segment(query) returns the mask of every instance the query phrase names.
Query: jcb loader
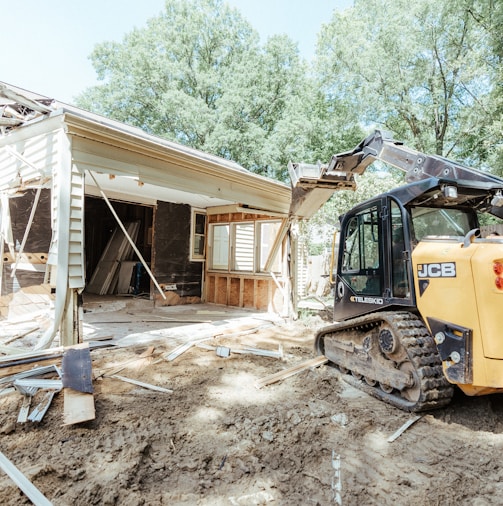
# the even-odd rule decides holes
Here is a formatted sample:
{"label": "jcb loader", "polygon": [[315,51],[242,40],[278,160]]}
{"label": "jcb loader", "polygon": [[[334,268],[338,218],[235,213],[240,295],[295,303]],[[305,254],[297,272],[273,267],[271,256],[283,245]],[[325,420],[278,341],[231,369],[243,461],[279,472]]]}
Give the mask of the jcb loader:
{"label": "jcb loader", "polygon": [[459,164],[451,160],[414,151],[377,131],[351,151],[333,156],[329,164],[322,167],[315,183],[309,182],[301,192],[324,187],[332,181],[337,187],[352,187],[355,174],[361,174],[374,160],[381,160],[406,172],[407,184],[358,205],[341,218],[335,284],[334,323],[320,330],[315,337],[315,350],[340,369],[350,383],[399,408],[416,412],[445,406],[450,402],[455,384],[469,396],[503,392],[503,238],[498,235],[481,237],[479,219],[484,212],[503,219],[503,179]]}

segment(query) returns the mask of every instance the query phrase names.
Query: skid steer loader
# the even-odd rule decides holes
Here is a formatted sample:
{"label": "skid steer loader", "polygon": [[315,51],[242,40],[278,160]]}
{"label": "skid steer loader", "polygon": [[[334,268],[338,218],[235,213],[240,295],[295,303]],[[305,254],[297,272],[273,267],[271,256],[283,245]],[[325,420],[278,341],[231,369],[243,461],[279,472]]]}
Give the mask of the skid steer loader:
{"label": "skid steer loader", "polygon": [[442,407],[450,403],[455,384],[467,395],[481,395],[503,391],[503,237],[481,237],[479,219],[484,212],[503,219],[503,179],[438,156],[424,154],[410,149],[377,130],[353,150],[333,156],[328,166],[319,166],[315,176],[300,165],[290,164],[291,178],[296,180],[297,204],[309,206],[309,192],[352,187],[355,174],[362,174],[374,160],[381,160],[406,172],[406,184],[358,205],[341,217],[335,285],[334,323],[321,329],[315,337],[315,349],[339,369],[350,383],[399,408],[415,412]]}

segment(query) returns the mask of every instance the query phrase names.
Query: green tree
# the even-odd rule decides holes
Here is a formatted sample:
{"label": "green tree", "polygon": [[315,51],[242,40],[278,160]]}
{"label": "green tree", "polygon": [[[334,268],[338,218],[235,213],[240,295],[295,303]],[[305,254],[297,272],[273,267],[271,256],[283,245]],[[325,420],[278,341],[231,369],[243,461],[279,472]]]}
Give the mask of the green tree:
{"label": "green tree", "polygon": [[323,29],[318,41],[317,74],[327,99],[335,103],[344,101],[363,125],[383,127],[394,132],[396,136],[420,150],[470,160],[472,146],[465,144],[472,133],[479,131],[489,121],[489,104],[491,85],[491,70],[488,66],[487,34],[474,19],[470,10],[474,0],[419,0],[412,2],[405,0],[355,0],[354,7],[341,13],[335,13],[332,19]]}
{"label": "green tree", "polygon": [[503,60],[503,40],[502,36],[503,30],[503,3],[499,1],[487,1],[478,3],[474,2],[474,5],[470,12],[489,37],[489,46],[491,50],[489,64],[493,72],[494,85],[491,92],[491,108],[492,120],[487,128],[477,133],[480,139],[477,145],[481,146],[482,155],[495,173],[503,177]]}
{"label": "green tree", "polygon": [[307,74],[306,64],[300,59],[296,45],[285,36],[272,36],[264,47],[260,47],[258,34],[239,13],[220,0],[166,0],[165,9],[160,15],[149,20],[144,28],[136,29],[125,36],[122,42],[106,42],[96,46],[91,58],[99,78],[103,83],[84,92],[78,99],[79,106],[141,128],[147,132],[233,160],[258,173],[284,180],[286,166],[290,157],[294,160],[317,150],[318,137],[310,117],[315,96],[313,85]]}

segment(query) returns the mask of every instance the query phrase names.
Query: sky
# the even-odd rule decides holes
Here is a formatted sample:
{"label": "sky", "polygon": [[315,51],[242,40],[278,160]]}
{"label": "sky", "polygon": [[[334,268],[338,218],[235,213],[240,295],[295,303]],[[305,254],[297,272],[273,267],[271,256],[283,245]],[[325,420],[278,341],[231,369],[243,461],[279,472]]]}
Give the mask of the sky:
{"label": "sky", "polygon": [[[95,45],[107,41],[121,41],[124,35],[134,29],[143,27],[148,19],[157,15],[163,10],[165,0],[0,0],[0,42],[1,54],[0,81],[71,104],[74,98],[88,87],[98,84],[95,72],[89,59]],[[314,55],[317,35],[323,23],[328,23],[335,9],[339,11],[352,6],[352,0],[225,0],[230,5],[238,9],[260,35],[262,44],[272,35],[285,33],[298,44],[301,55],[309,61]]]}

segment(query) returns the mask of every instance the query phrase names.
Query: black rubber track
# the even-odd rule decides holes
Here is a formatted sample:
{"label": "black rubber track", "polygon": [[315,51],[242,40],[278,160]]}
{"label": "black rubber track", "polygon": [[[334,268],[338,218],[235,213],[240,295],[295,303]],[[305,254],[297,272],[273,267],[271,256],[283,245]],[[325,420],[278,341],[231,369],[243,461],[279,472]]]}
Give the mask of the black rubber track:
{"label": "black rubber track", "polygon": [[[371,386],[349,374],[343,374],[344,380],[359,389],[392,405],[405,411],[416,412],[437,409],[449,404],[453,394],[453,387],[446,379],[443,373],[441,362],[434,340],[421,320],[415,314],[407,312],[378,312],[327,326],[318,332],[315,339],[315,349],[318,354],[324,354],[324,337],[328,335],[341,334],[349,330],[364,330],[379,326],[385,322],[390,326],[394,334],[402,344],[416,373],[420,388],[420,395],[418,400],[413,402],[402,397],[398,391],[394,390],[390,393],[386,393],[378,386]],[[343,335],[340,340],[344,341]]]}

